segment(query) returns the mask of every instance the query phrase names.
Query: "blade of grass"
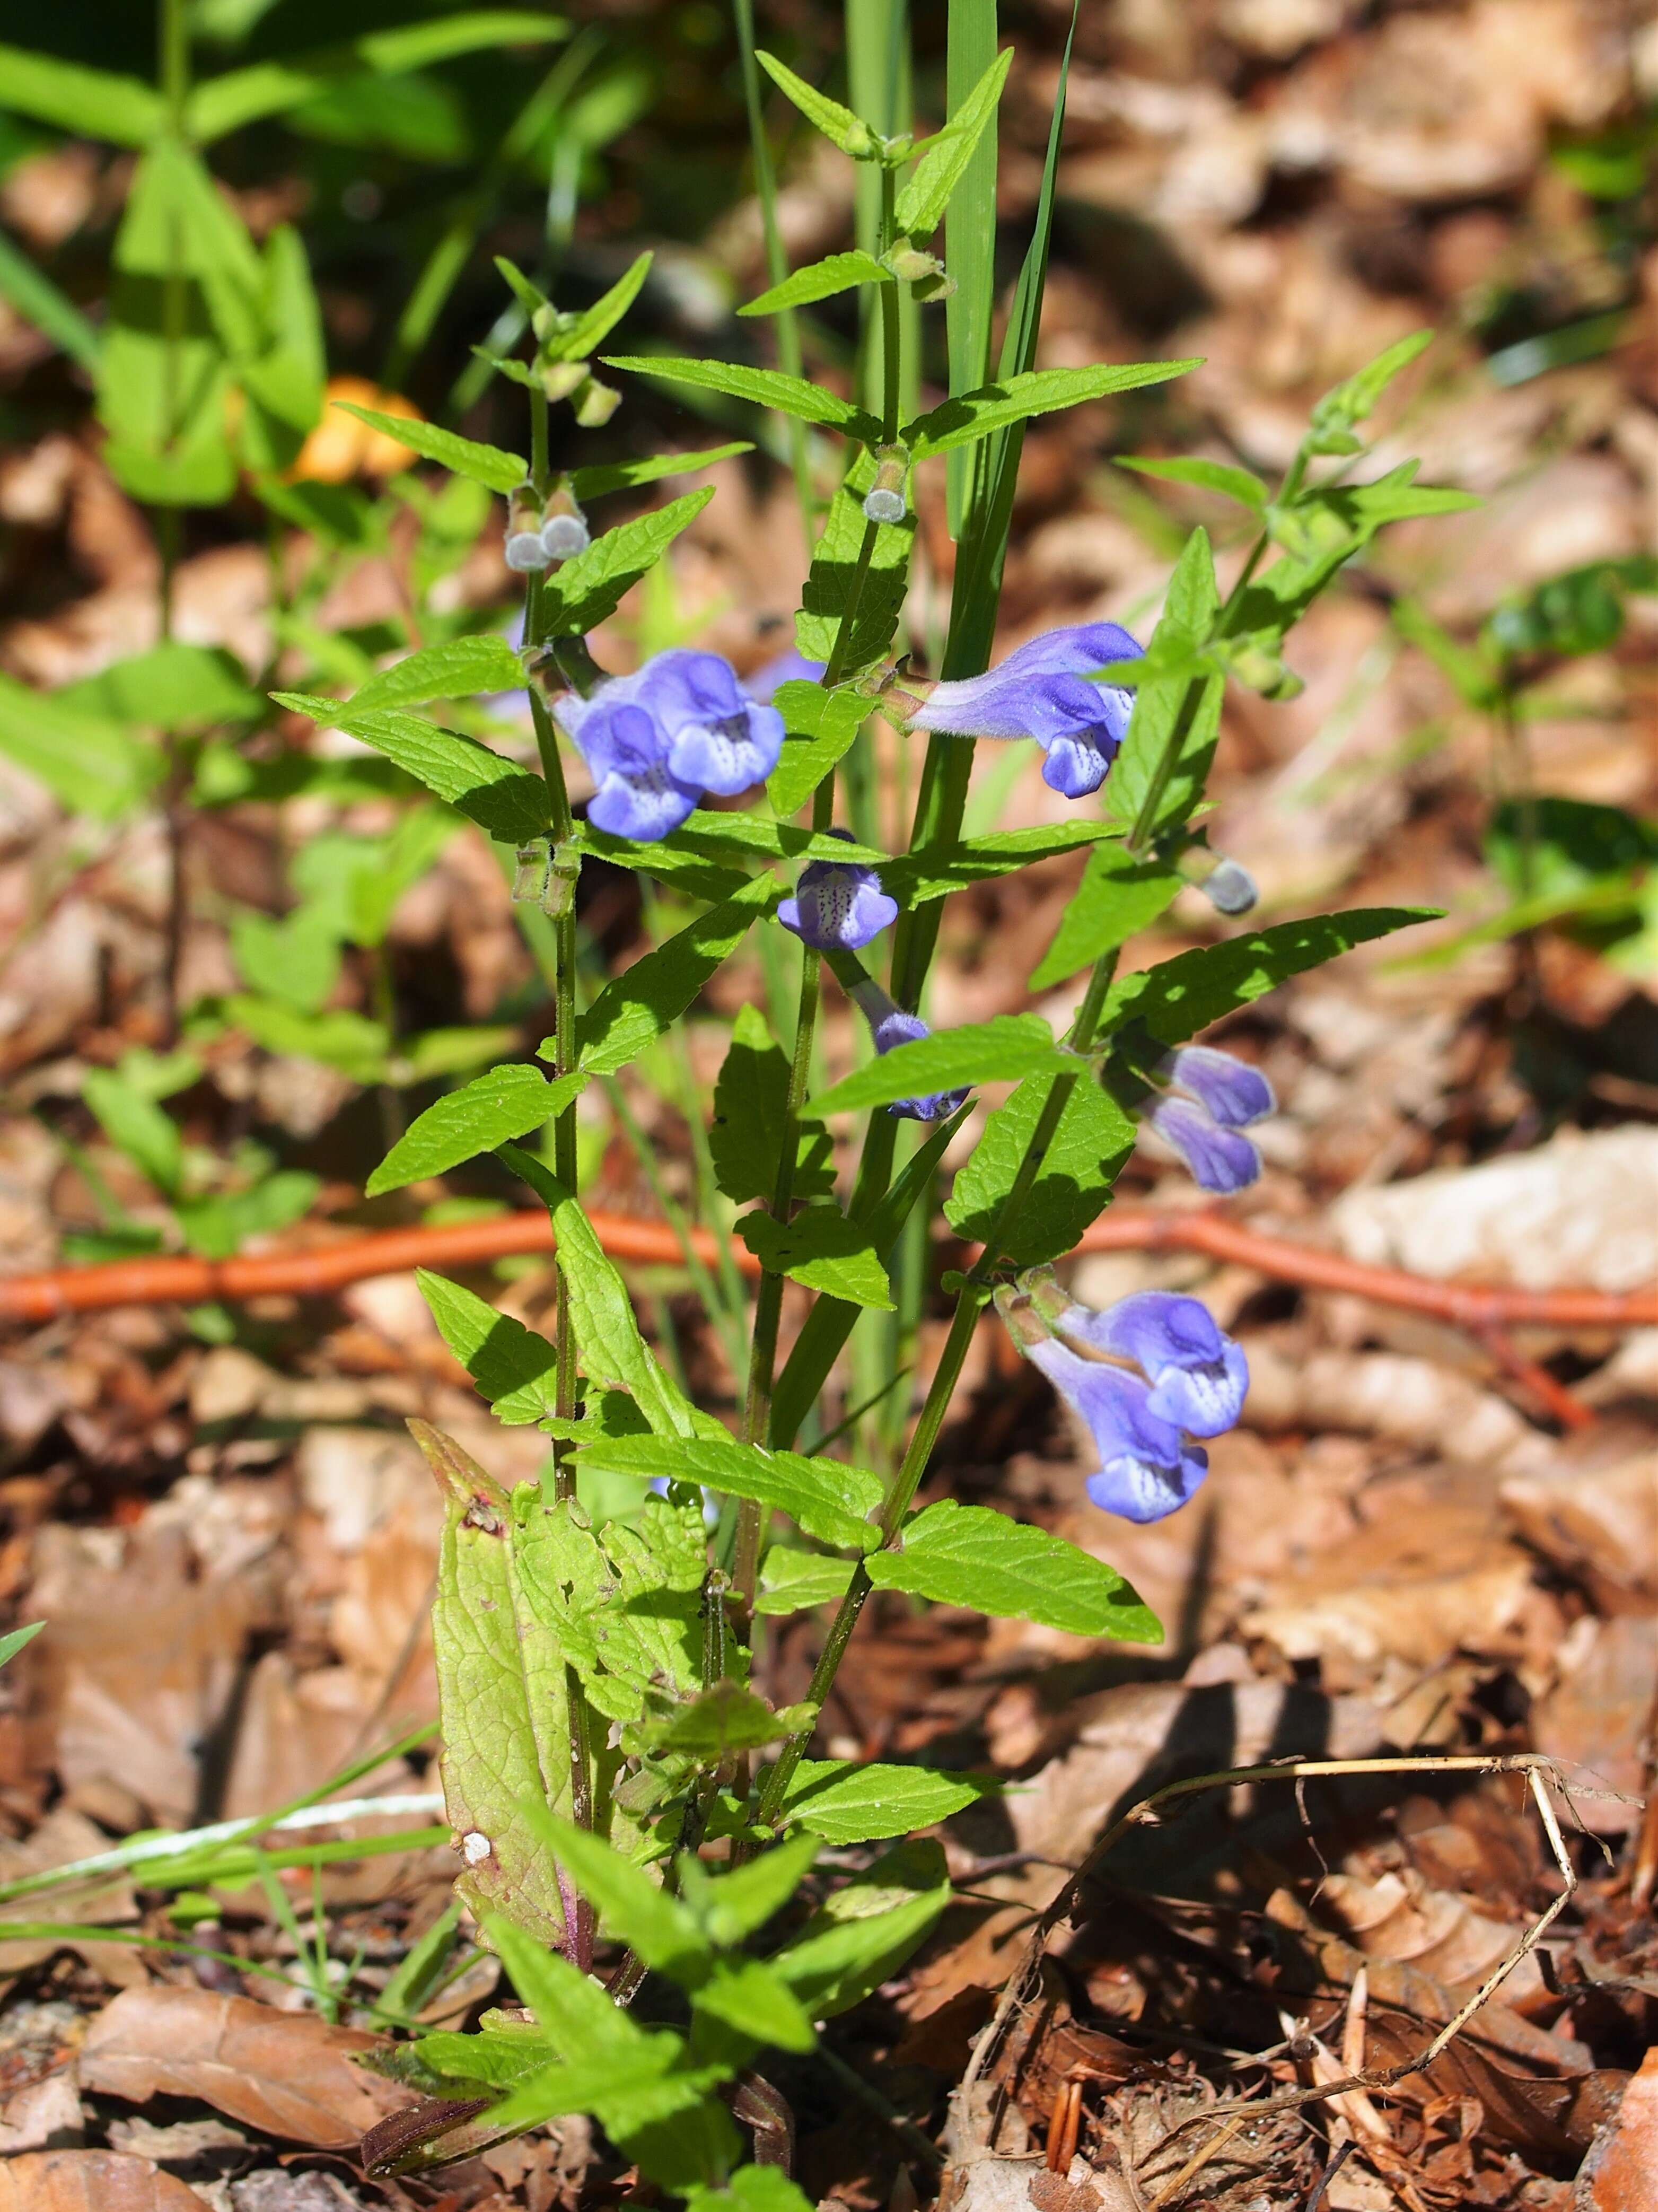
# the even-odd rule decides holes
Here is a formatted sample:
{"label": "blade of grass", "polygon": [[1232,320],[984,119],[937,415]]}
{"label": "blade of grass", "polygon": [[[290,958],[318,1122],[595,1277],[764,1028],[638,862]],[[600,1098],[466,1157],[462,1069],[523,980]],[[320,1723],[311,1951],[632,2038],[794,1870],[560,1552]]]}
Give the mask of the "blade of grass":
{"label": "blade of grass", "polygon": [[[951,196],[946,215],[946,270],[957,288],[946,302],[950,392],[952,397],[980,388],[987,381],[994,277],[998,139],[995,131],[987,130]],[[950,12],[946,80],[946,111],[953,116],[997,56],[997,0],[952,0]],[[973,448],[962,448],[947,456],[947,518],[951,538],[959,539],[968,510],[975,460]]]}
{"label": "blade of grass", "polygon": [[[910,102],[908,0],[845,0],[845,34],[849,103],[860,118],[876,131],[890,137],[904,128]],[[881,404],[882,373],[878,302],[866,288],[859,300],[860,326],[857,388],[861,404],[878,413]],[[857,246],[876,257],[881,252],[882,177],[876,164],[859,162],[855,173],[855,235]],[[914,320],[902,333],[902,357],[913,364],[916,353]],[[901,287],[900,311],[915,314],[906,287]]]}

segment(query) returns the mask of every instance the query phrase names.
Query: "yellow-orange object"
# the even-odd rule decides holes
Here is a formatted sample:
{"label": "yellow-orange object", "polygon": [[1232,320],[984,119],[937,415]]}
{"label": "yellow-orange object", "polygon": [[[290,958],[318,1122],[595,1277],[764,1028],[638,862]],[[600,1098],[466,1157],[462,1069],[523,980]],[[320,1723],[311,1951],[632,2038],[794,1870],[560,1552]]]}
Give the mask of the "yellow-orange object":
{"label": "yellow-orange object", "polygon": [[342,401],[411,421],[422,420],[414,404],[400,394],[384,392],[366,379],[348,375],[331,378],[327,384],[323,413],[288,473],[289,480],[308,480],[338,483],[359,476],[386,477],[408,466],[417,458],[413,449],[382,431],[369,427],[334,403]]}

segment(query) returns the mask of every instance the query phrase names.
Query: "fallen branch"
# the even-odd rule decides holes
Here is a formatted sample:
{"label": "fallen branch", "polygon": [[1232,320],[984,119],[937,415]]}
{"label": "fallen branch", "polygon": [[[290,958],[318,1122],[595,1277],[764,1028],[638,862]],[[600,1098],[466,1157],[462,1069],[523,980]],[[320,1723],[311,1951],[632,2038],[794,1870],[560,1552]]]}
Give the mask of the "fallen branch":
{"label": "fallen branch", "polygon": [[[329,1245],[213,1261],[189,1256],[157,1257],[54,1270],[0,1279],[0,1322],[42,1322],[69,1314],[133,1305],[240,1302],[270,1295],[322,1296],[357,1281],[416,1268],[474,1266],[513,1255],[550,1253],[555,1241],[547,1214],[526,1209],[480,1221],[352,1236]],[[1216,1213],[1122,1209],[1108,1214],[1082,1236],[1078,1252],[1193,1250],[1302,1287],[1341,1291],[1443,1320],[1476,1334],[1521,1326],[1618,1329],[1658,1325],[1658,1291],[1532,1291],[1436,1281],[1260,1232]],[[681,1266],[683,1256],[676,1232],[665,1224],[604,1212],[590,1216],[600,1244],[615,1259],[658,1266]],[[719,1258],[720,1241],[711,1231],[689,1231],[697,1255],[711,1265]],[[735,1237],[730,1253],[741,1273],[758,1274],[758,1261]]]}
{"label": "fallen branch", "polygon": [[[1540,1753],[1444,1756],[1409,1755],[1334,1760],[1295,1759],[1218,1771],[1169,1784],[1139,1801],[1107,1828],[1035,1924],[1018,1967],[1005,1986],[993,2017],[980,2037],[955,2098],[965,2112],[975,2085],[997,2052],[1011,2021],[1035,1992],[1051,1933],[1076,1909],[1083,1886],[1126,1832],[1133,1827],[1157,1823],[1161,1806],[1199,1793],[1248,1784],[1404,1772],[1524,1773],[1561,1877],[1562,1887],[1468,1998],[1416,2056],[1389,2068],[1356,2071],[1337,2079],[1236,2106],[1228,2110],[1218,2129],[1148,2202],[1148,2210],[1171,2203],[1231,2135],[1266,2114],[1351,2094],[1387,2089],[1430,2066],[1540,1941],[1575,1893],[1578,1883],[1545,1781],[1565,1791],[1556,1763]],[[1151,2155],[1157,2158],[1184,2129],[1221,2116],[1204,2112],[1179,2123]]]}

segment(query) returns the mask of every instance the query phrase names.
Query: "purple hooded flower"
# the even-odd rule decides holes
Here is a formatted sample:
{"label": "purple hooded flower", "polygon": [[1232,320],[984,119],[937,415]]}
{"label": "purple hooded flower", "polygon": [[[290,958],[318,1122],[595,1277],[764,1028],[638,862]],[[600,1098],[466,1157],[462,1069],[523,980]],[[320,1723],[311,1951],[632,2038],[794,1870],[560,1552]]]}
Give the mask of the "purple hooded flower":
{"label": "purple hooded flower", "polygon": [[1062,1337],[1134,1362],[1151,1381],[1149,1406],[1152,1414],[1199,1437],[1216,1437],[1233,1426],[1240,1416],[1248,1383],[1248,1364],[1241,1347],[1222,1331],[1200,1301],[1177,1294],[1151,1291],[1130,1295],[1103,1311],[1073,1304],[1059,1314],[1054,1325]]}
{"label": "purple hooded flower", "polygon": [[[803,870],[796,896],[780,901],[776,915],[783,926],[817,950],[859,951],[897,918],[897,902],[883,891],[877,870],[868,865],[814,860]],[[850,832],[835,828],[829,835],[850,839]]]}
{"label": "purple hooded flower", "polygon": [[1066,797],[1079,798],[1099,789],[1126,732],[1133,705],[1131,692],[1086,681],[1090,671],[1142,655],[1142,648],[1128,632],[1114,623],[1105,622],[1055,629],[1019,647],[993,670],[975,678],[938,684],[910,726],[975,738],[1033,738],[1044,749],[1043,781]]}
{"label": "purple hooded flower", "polygon": [[[932,1033],[920,1018],[899,1007],[877,982],[867,977],[852,988],[851,994],[869,1021],[877,1054],[882,1055],[899,1045],[924,1039]],[[923,1121],[943,1120],[956,1112],[969,1096],[967,1087],[944,1092],[902,1099],[889,1103],[888,1111],[894,1115]]]}
{"label": "purple hooded flower", "polygon": [[703,791],[732,797],[766,778],[776,764],[783,740],[783,719],[775,710],[744,696],[728,663],[713,654],[678,647],[655,655],[633,675],[610,678],[586,700],[573,695],[560,702],[559,718],[580,749],[599,787],[588,817],[606,833],[647,842],[664,836],[686,819]]}
{"label": "purple hooded flower", "polygon": [[1100,1458],[1101,1468],[1084,1486],[1091,1502],[1105,1510],[1140,1523],[1159,1520],[1190,1500],[1208,1472],[1207,1454],[1189,1442],[1178,1426],[1153,1410],[1151,1389],[1143,1379],[1127,1370],[1088,1360],[1051,1337],[1027,1346],[1028,1356],[1089,1427]]}
{"label": "purple hooded flower", "polygon": [[1158,1066],[1156,1077],[1179,1095],[1164,1095],[1145,1116],[1150,1126],[1182,1158],[1200,1188],[1219,1194],[1230,1194],[1259,1179],[1262,1162],[1257,1146],[1241,1131],[1276,1110],[1276,1099],[1270,1082],[1258,1069],[1224,1051],[1203,1046],[1185,1046],[1169,1054]]}
{"label": "purple hooded flower", "polygon": [[781,684],[794,680],[821,681],[828,664],[806,658],[792,647],[771,658],[744,681],[743,688],[752,700],[769,705]]}

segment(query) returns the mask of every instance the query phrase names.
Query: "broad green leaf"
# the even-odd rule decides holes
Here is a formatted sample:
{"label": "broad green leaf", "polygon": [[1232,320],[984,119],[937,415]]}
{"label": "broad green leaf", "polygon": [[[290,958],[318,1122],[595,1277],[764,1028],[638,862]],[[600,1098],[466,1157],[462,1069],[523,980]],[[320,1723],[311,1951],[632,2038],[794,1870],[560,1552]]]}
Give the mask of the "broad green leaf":
{"label": "broad green leaf", "polygon": [[1139,685],[1128,729],[1106,786],[1105,798],[1117,829],[1132,832],[1149,810],[1148,836],[1185,823],[1203,794],[1219,732],[1225,678],[1194,667],[1151,676]]}
{"label": "broad green leaf", "polygon": [[[863,514],[862,501],[873,483],[878,465],[872,453],[859,453],[832,499],[812,558],[796,620],[796,641],[802,656],[828,664],[835,659],[842,676],[856,675],[884,658],[896,635],[908,589],[908,564],[916,527],[913,511],[899,524],[871,526]],[[842,622],[856,599],[852,636],[836,655]],[[863,556],[866,540],[871,548],[866,567]]]}
{"label": "broad green leaf", "polygon": [[791,101],[824,137],[854,160],[868,159],[875,151],[875,142],[869,127],[851,110],[822,94],[766,51],[756,49],[755,57]]}
{"label": "broad green leaf", "polygon": [[3,234],[0,232],[0,295],[25,319],[84,369],[96,374],[100,340],[97,327],[46,274]]}
{"label": "broad green leaf", "polygon": [[[1219,597],[1211,543],[1207,532],[1199,526],[1190,532],[1169,580],[1159,630],[1167,626],[1179,634],[1182,643],[1188,640],[1197,647],[1206,641],[1219,609]],[[1151,651],[1156,655],[1157,638],[1155,632]]]}
{"label": "broad green leaf", "polygon": [[[560,1186],[538,1159],[514,1146],[501,1148],[503,1161],[533,1188],[549,1206],[568,1296],[580,1364],[590,1382],[625,1389],[642,1413],[656,1439],[694,1437],[713,1417],[699,1415],[654,1359],[642,1339],[621,1273],[603,1249],[579,1201]],[[695,1480],[671,1467],[652,1467],[651,1473],[665,1473],[676,1480]]]}
{"label": "broad green leaf", "polygon": [[368,72],[395,77],[462,53],[512,44],[537,44],[567,35],[568,27],[554,15],[530,11],[481,9],[366,35],[338,46],[257,64],[221,74],[193,88],[185,106],[185,132],[197,143],[207,143],[260,118],[300,106],[341,82]]}
{"label": "broad green leaf", "polygon": [[1124,391],[1155,385],[1199,366],[1195,358],[1176,361],[1038,370],[1008,376],[976,391],[951,398],[905,426],[902,436],[916,461],[975,441],[997,431],[1038,416]]}
{"label": "broad green leaf", "polygon": [[500,1420],[511,1426],[535,1421],[556,1411],[556,1350],[552,1344],[510,1315],[503,1314],[464,1286],[421,1267],[415,1278],[446,1345],[470,1373]]}
{"label": "broad green leaf", "polygon": [[459,475],[505,495],[526,480],[527,463],[498,447],[470,441],[435,425],[337,400],[333,404],[367,424]]}
{"label": "broad green leaf", "polygon": [[708,1978],[693,1994],[693,2012],[711,2017],[738,2035],[760,2045],[796,2051],[810,2051],[817,2039],[811,2018],[787,1986],[761,1961],[740,1957],[720,1961]]}
{"label": "broad green leaf", "polygon": [[1117,465],[1143,474],[1212,491],[1242,504],[1258,514],[1264,512],[1270,495],[1266,483],[1252,471],[1241,467],[1200,459],[1155,459],[1117,455]]}
{"label": "broad green leaf", "polygon": [[0,1637],[0,1667],[3,1667],[47,1625],[42,1620],[21,1626]]}
{"label": "broad green leaf", "polygon": [[828,832],[817,832],[792,821],[769,820],[758,814],[697,810],[676,830],[651,845],[640,845],[580,827],[578,836],[586,847],[619,865],[642,866],[650,854],[661,848],[727,863],[752,859],[768,862],[818,860],[864,862],[883,867],[895,864],[880,850]]}
{"label": "broad green leaf", "polygon": [[818,1841],[809,1834],[777,1845],[737,1870],[714,1875],[698,1861],[688,1856],[681,1869],[682,1893],[715,1943],[723,1947],[733,1945],[760,1929],[793,1898],[819,1855]]}
{"label": "broad green leaf", "polygon": [[[599,1671],[588,1681],[589,1696],[613,1720],[635,1722],[665,1697],[694,1695],[701,1680],[704,1600],[708,1557],[701,1493],[693,1485],[677,1485],[671,1496],[647,1496],[631,1521],[607,1525],[602,1540],[611,1567],[593,1625]],[[624,1747],[631,1752],[639,1747],[630,1737]]]}
{"label": "broad green leaf", "polygon": [[526,1818],[580,1891],[596,1906],[604,1927],[635,1950],[646,1964],[683,1985],[695,1988],[705,1978],[713,1964],[713,1948],[688,1908],[665,1893],[650,1875],[593,1834],[534,1805],[525,1807]]}
{"label": "broad green leaf", "polygon": [[[687,1436],[681,1440],[659,1433],[647,1438],[620,1438],[604,1447],[606,1465],[646,1477],[699,1483],[720,1493],[750,1498],[787,1513],[806,1534],[825,1542],[861,1553],[877,1540],[869,1516],[880,1505],[884,1488],[878,1475],[832,1460],[768,1450],[728,1439]],[[584,1359],[587,1357],[587,1342],[579,1333]]]}
{"label": "broad green leaf", "polygon": [[484,632],[418,650],[374,675],[351,696],[351,708],[407,708],[436,700],[466,700],[477,694],[519,690],[525,682],[522,661],[504,636]]}
{"label": "broad green leaf", "polygon": [[908,1834],[931,1826],[998,1791],[999,1784],[970,1776],[908,1765],[806,1760],[799,1762],[783,1798],[780,1817],[838,1846]]}
{"label": "broad green leaf", "polygon": [[64,707],[122,721],[178,731],[193,731],[220,723],[252,720],[264,712],[264,701],[248,686],[240,664],[228,652],[173,641],[108,666],[96,675],[63,688],[52,696]]}
{"label": "broad green leaf", "polygon": [[512,1536],[513,1507],[507,1493],[452,1440],[422,1421],[410,1421],[410,1431],[439,1482],[446,1509],[432,1625],[444,1745],[443,1784],[448,1817],[459,1840],[464,1867],[455,1887],[475,1916],[505,1909],[526,1939],[557,1942],[564,1933],[563,1912],[555,1856],[525,1815],[527,1805],[568,1803],[570,1790],[565,1663],[556,1642],[528,1611],[514,1571]]}
{"label": "broad green leaf", "polygon": [[[772,1039],[763,1012],[756,1005],[741,1006],[733,1024],[732,1042],[716,1083],[708,1142],[718,1188],[736,1203],[770,1199],[774,1190],[786,1118],[789,1062]],[[833,1146],[822,1129],[810,1128],[799,1134],[793,1189],[797,1199],[820,1195],[834,1188]]]}
{"label": "broad green leaf", "polygon": [[580,1066],[589,1073],[612,1073],[633,1060],[685,1012],[758,916],[768,911],[779,895],[777,884],[763,876],[701,916],[609,983],[576,1025]]}
{"label": "broad green leaf", "polygon": [[254,350],[236,356],[234,372],[245,404],[236,435],[241,458],[246,469],[264,476],[291,468],[321,417],[325,397],[326,361],[321,314],[304,245],[292,226],[278,225],[266,240],[263,282],[255,306],[258,330]]}
{"label": "broad green leaf", "polygon": [[713,391],[837,430],[867,445],[880,442],[880,426],[872,416],[821,386],[781,373],[723,362],[649,356],[603,357],[604,366]]}
{"label": "broad green leaf", "polygon": [[943,851],[922,846],[882,866],[882,886],[904,905],[912,907],[941,898],[957,889],[1014,872],[1083,846],[1121,838],[1117,825],[1097,821],[1076,820],[963,837]]}
{"label": "broad green leaf", "polygon": [[872,710],[874,702],[848,687],[829,691],[818,682],[793,678],[779,685],[772,703],[784,717],[786,735],[777,766],[768,781],[768,793],[777,816],[786,818],[797,811],[847,750]]}
{"label": "broad green leaf", "polygon": [[1290,977],[1322,965],[1358,945],[1439,915],[1442,910],[1431,908],[1358,908],[1291,922],[1184,953],[1114,983],[1106,1006],[1105,1027],[1114,1029],[1132,1020],[1164,1045],[1182,1042],[1238,1006],[1251,1003]]}
{"label": "broad green leaf", "polygon": [[487,2092],[498,2093],[518,2087],[556,2060],[557,2050],[550,2036],[530,2022],[514,2020],[508,2025],[486,2027],[470,2033],[439,2031],[404,2049],[426,2078],[414,2083],[433,2094],[458,2094],[460,2085],[474,2085]]}
{"label": "broad green leaf", "polygon": [[544,574],[542,605],[548,635],[585,634],[613,614],[624,596],[657,562],[672,541],[714,498],[714,487],[707,485],[601,535],[584,552]]}
{"label": "broad green leaf", "polygon": [[749,317],[774,313],[813,303],[851,289],[870,283],[890,283],[896,282],[891,271],[866,252],[857,249],[833,254],[798,270],[736,312],[741,316]]}
{"label": "broad green leaf", "polygon": [[[9,46],[0,46],[0,107],[28,116],[77,136],[100,138],[122,146],[144,147],[160,135],[167,117],[161,97],[151,86],[136,78],[92,69],[39,52]],[[22,17],[13,19],[21,29]]]}
{"label": "broad green leaf", "polygon": [[1153,1643],[1163,1640],[1162,1625],[1117,1571],[1068,1542],[993,1510],[944,1498],[905,1524],[897,1547],[872,1555],[864,1565],[875,1587],[896,1589],[998,1616],[1020,1618],[1077,1635]]}
{"label": "broad green leaf", "polygon": [[569,472],[570,489],[579,502],[678,474],[692,472],[754,450],[751,441],[736,441],[714,448],[683,453],[663,454],[635,460],[580,468]]}
{"label": "broad green leaf", "polygon": [[1032,992],[1043,991],[1089,967],[1158,919],[1181,889],[1182,879],[1174,868],[1153,858],[1138,859],[1120,842],[1097,843],[1090,854],[1080,884],[1065,909],[1049,947],[1029,981]]}
{"label": "broad green leaf", "polygon": [[534,2014],[537,2028],[556,2050],[568,2057],[602,2058],[615,2067],[645,2062],[655,2040],[627,2009],[615,2006],[599,1983],[556,1954],[548,1953],[507,1916],[492,1914],[483,1922],[485,1936],[509,1972],[519,1996]]}
{"label": "broad green leaf", "polygon": [[560,332],[552,345],[550,357],[560,360],[586,359],[621,319],[642,288],[655,255],[648,249],[638,256],[620,279],[577,319],[573,326]]}
{"label": "broad green leaf", "polygon": [[150,1097],[112,1071],[93,1067],[82,1078],[82,1095],[106,1136],[167,1199],[179,1197],[184,1166],[183,1139],[178,1126]]}
{"label": "broad green leaf", "polygon": [[897,234],[920,239],[928,238],[943,218],[952,191],[971,159],[979,139],[993,116],[1012,60],[1013,48],[1003,49],[943,129],[921,146],[915,168],[897,195],[894,221]]}
{"label": "broad green leaf", "polygon": [[748,1686],[726,1677],[716,1682],[651,1731],[651,1740],[660,1749],[683,1755],[711,1768],[737,1753],[780,1741],[811,1724],[816,1715],[816,1707],[796,1705],[779,1711]]}
{"label": "broad green leaf", "polygon": [[509,1064],[495,1068],[439,1100],[418,1115],[371,1176],[365,1188],[369,1197],[439,1175],[507,1140],[530,1133],[563,1110],[584,1087],[586,1077],[580,1071],[550,1081],[532,1064]]}
{"label": "broad green leaf", "polygon": [[191,1250],[214,1261],[232,1257],[253,1237],[273,1235],[306,1216],[321,1188],[319,1177],[303,1170],[289,1170],[275,1172],[246,1190],[177,1200],[175,1211],[185,1243]]}
{"label": "broad green leaf", "polygon": [[893,1310],[890,1283],[867,1225],[845,1216],[833,1202],[806,1206],[786,1223],[759,1209],[742,1218],[737,1233],[768,1273],[785,1274],[808,1287],[863,1307]]}
{"label": "broad green leaf", "polygon": [[997,1016],[982,1024],[937,1032],[925,1038],[899,1045],[805,1103],[803,1112],[812,1118],[986,1082],[1017,1079],[1029,1074],[1080,1071],[1083,1062],[1055,1044],[1047,1024],[1037,1015]]}
{"label": "broad green leaf", "polygon": [[545,834],[552,820],[547,789],[542,779],[477,741],[403,711],[375,707],[362,708],[331,699],[295,693],[271,693],[276,702],[326,726],[337,727],[375,748],[500,841],[518,845]]}
{"label": "broad green leaf", "polygon": [[[1021,1267],[1069,1253],[1108,1201],[1116,1178],[1133,1147],[1136,1129],[1129,1116],[1086,1068],[1074,1084],[1036,1176],[1007,1229],[996,1238],[1002,1256]],[[989,1241],[1023,1163],[1054,1079],[1039,1075],[1025,1081],[988,1117],[974,1152],[957,1174],[944,1212],[957,1233],[977,1243]]]}
{"label": "broad green leaf", "polygon": [[811,2017],[818,2021],[847,2010],[889,1979],[933,1928],[950,1900],[948,1882],[889,1906],[877,1915],[811,1923],[807,1931],[770,1959],[771,1968],[793,1990]]}
{"label": "broad green leaf", "polygon": [[0,672],[0,753],[40,782],[69,810],[101,820],[112,820],[139,807],[166,774],[166,760],[161,747],[130,732],[119,721],[63,703],[55,694],[37,691]]}
{"label": "broad green leaf", "polygon": [[225,1001],[225,1015],[255,1042],[274,1054],[312,1059],[337,1068],[357,1082],[378,1081],[384,1073],[389,1039],[384,1025],[349,1009],[335,1009],[312,1014],[277,1002],[238,993]]}
{"label": "broad green leaf", "polygon": [[755,1610],[764,1615],[784,1616],[822,1604],[837,1602],[845,1594],[853,1569],[845,1559],[773,1544],[763,1557]]}
{"label": "broad green leaf", "polygon": [[689,2212],[812,2212],[811,2202],[780,2166],[752,2165],[739,2167],[723,2188],[695,2191],[689,2198]]}

